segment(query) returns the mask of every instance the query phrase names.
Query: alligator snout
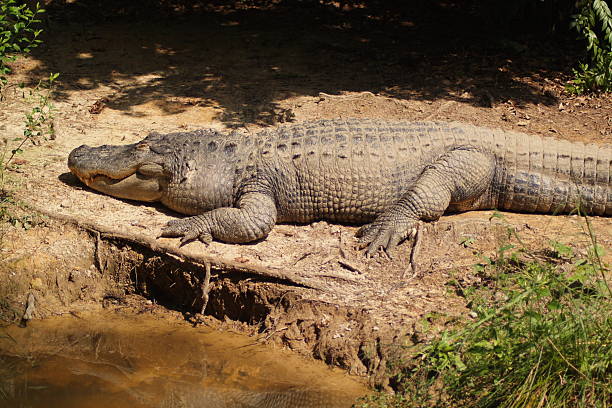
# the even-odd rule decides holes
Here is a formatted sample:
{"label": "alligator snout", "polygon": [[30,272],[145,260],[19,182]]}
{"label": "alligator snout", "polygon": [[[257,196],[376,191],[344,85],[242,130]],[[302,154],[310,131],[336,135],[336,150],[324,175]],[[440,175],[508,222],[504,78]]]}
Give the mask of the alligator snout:
{"label": "alligator snout", "polygon": [[72,150],[68,157],[68,166],[73,174],[74,174],[86,184],[90,186],[94,179],[102,176],[107,179],[120,180],[127,178],[136,173],[140,167],[147,163],[151,162],[148,149],[139,149],[136,143],[128,145],[104,145],[93,147],[86,145],[82,145]]}
{"label": "alligator snout", "polygon": [[87,151],[91,149],[88,145],[82,145],[72,150],[68,157],[68,166],[71,170],[77,166],[79,162],[80,159],[84,157]]}

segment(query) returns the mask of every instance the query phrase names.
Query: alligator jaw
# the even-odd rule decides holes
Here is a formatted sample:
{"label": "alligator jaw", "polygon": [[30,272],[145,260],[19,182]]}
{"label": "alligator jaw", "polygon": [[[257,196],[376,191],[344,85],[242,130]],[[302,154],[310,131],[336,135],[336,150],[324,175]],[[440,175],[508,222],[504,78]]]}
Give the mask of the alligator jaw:
{"label": "alligator jaw", "polygon": [[133,200],[152,202],[161,200],[162,192],[160,183],[158,177],[145,176],[135,172],[128,176],[120,179],[111,178],[105,175],[96,175],[80,178],[84,183],[91,188],[98,191],[115,197]]}
{"label": "alligator jaw", "polygon": [[100,192],[119,198],[151,202],[160,200],[167,184],[163,166],[155,160],[155,155],[149,150],[149,143],[143,142],[127,145],[117,146],[105,145],[97,147],[91,147],[83,145],[73,150],[68,157],[68,166],[73,174],[89,187]]}

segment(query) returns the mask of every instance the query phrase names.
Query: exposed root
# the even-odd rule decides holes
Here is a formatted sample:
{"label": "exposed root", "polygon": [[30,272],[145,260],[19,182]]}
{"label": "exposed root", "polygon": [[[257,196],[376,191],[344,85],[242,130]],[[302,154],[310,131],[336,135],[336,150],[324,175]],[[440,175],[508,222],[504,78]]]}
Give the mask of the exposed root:
{"label": "exposed root", "polygon": [[202,301],[201,314],[204,315],[205,310],[208,303],[209,297],[210,285],[211,271],[211,267],[210,263],[205,263],[205,276],[203,282],[201,283]]}
{"label": "exposed root", "polygon": [[22,316],[20,323],[20,327],[25,327],[27,326],[27,322],[33,318],[33,314],[35,313],[36,309],[35,302],[36,300],[33,294],[30,292],[27,297],[25,310]]}
{"label": "exposed root", "polygon": [[[410,256],[410,262],[411,276],[406,280],[410,280],[414,278],[418,275],[418,266],[417,261],[419,254],[422,242],[421,235],[421,230],[422,226],[419,224],[417,224],[411,249]],[[406,269],[402,273],[401,279],[404,280],[406,273]]]}
{"label": "exposed root", "polygon": [[120,231],[95,223],[83,220],[83,218],[67,216],[47,211],[43,208],[35,207],[33,209],[56,219],[66,222],[74,224],[86,230],[96,233],[100,233],[102,237],[118,239],[147,247],[154,251],[158,251],[172,256],[204,266],[208,263],[213,267],[230,272],[237,272],[261,276],[270,279],[275,279],[287,282],[294,285],[313,289],[324,290],[323,286],[293,272],[285,269],[280,269],[238,262],[218,257],[213,257],[200,253],[194,253],[177,246],[175,242],[166,242],[151,237],[144,234],[128,233]]}

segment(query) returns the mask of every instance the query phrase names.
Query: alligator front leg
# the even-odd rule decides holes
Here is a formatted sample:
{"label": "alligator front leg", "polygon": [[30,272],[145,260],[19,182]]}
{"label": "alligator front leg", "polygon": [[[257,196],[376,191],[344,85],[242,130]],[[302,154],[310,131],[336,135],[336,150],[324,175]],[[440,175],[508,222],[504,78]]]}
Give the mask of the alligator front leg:
{"label": "alligator front leg", "polygon": [[394,247],[404,240],[415,235],[418,222],[422,220],[427,221],[437,220],[445,211],[451,203],[456,204],[468,202],[478,198],[490,187],[495,171],[495,160],[492,155],[480,151],[472,147],[459,147],[444,154],[433,163],[426,167],[416,182],[398,202],[380,215],[370,224],[364,226],[358,231],[357,235],[362,243],[368,246],[366,253],[370,257],[381,248],[386,250]]}
{"label": "alligator front leg", "polygon": [[230,243],[244,243],[254,241],[266,237],[276,223],[277,213],[275,202],[270,196],[260,193],[246,193],[239,199],[237,208],[224,207],[215,209],[200,215],[171,221],[164,227],[160,236],[165,237],[181,237],[181,245],[196,239],[208,244],[214,239]]}

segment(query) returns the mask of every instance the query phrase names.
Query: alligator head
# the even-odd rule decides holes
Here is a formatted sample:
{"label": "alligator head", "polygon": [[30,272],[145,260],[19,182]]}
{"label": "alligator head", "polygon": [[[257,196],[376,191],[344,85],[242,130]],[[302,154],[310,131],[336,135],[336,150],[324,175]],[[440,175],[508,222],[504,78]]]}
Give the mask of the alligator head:
{"label": "alligator head", "polygon": [[91,147],[84,145],[73,150],[68,157],[68,167],[81,181],[94,190],[119,198],[150,202],[159,201],[169,208],[184,214],[193,215],[232,204],[235,172],[236,148],[237,144],[212,129],[204,129],[191,132],[181,132],[166,134],[152,133],[140,142],[128,145]]}
{"label": "alligator head", "polygon": [[68,166],[73,174],[89,187],[100,192],[120,198],[151,202],[158,201],[162,198],[164,188],[167,184],[168,176],[165,170],[164,155],[156,151],[150,139],[152,135],[140,142],[121,146],[115,146],[105,145],[97,147],[82,145],[71,152],[68,159]]}

